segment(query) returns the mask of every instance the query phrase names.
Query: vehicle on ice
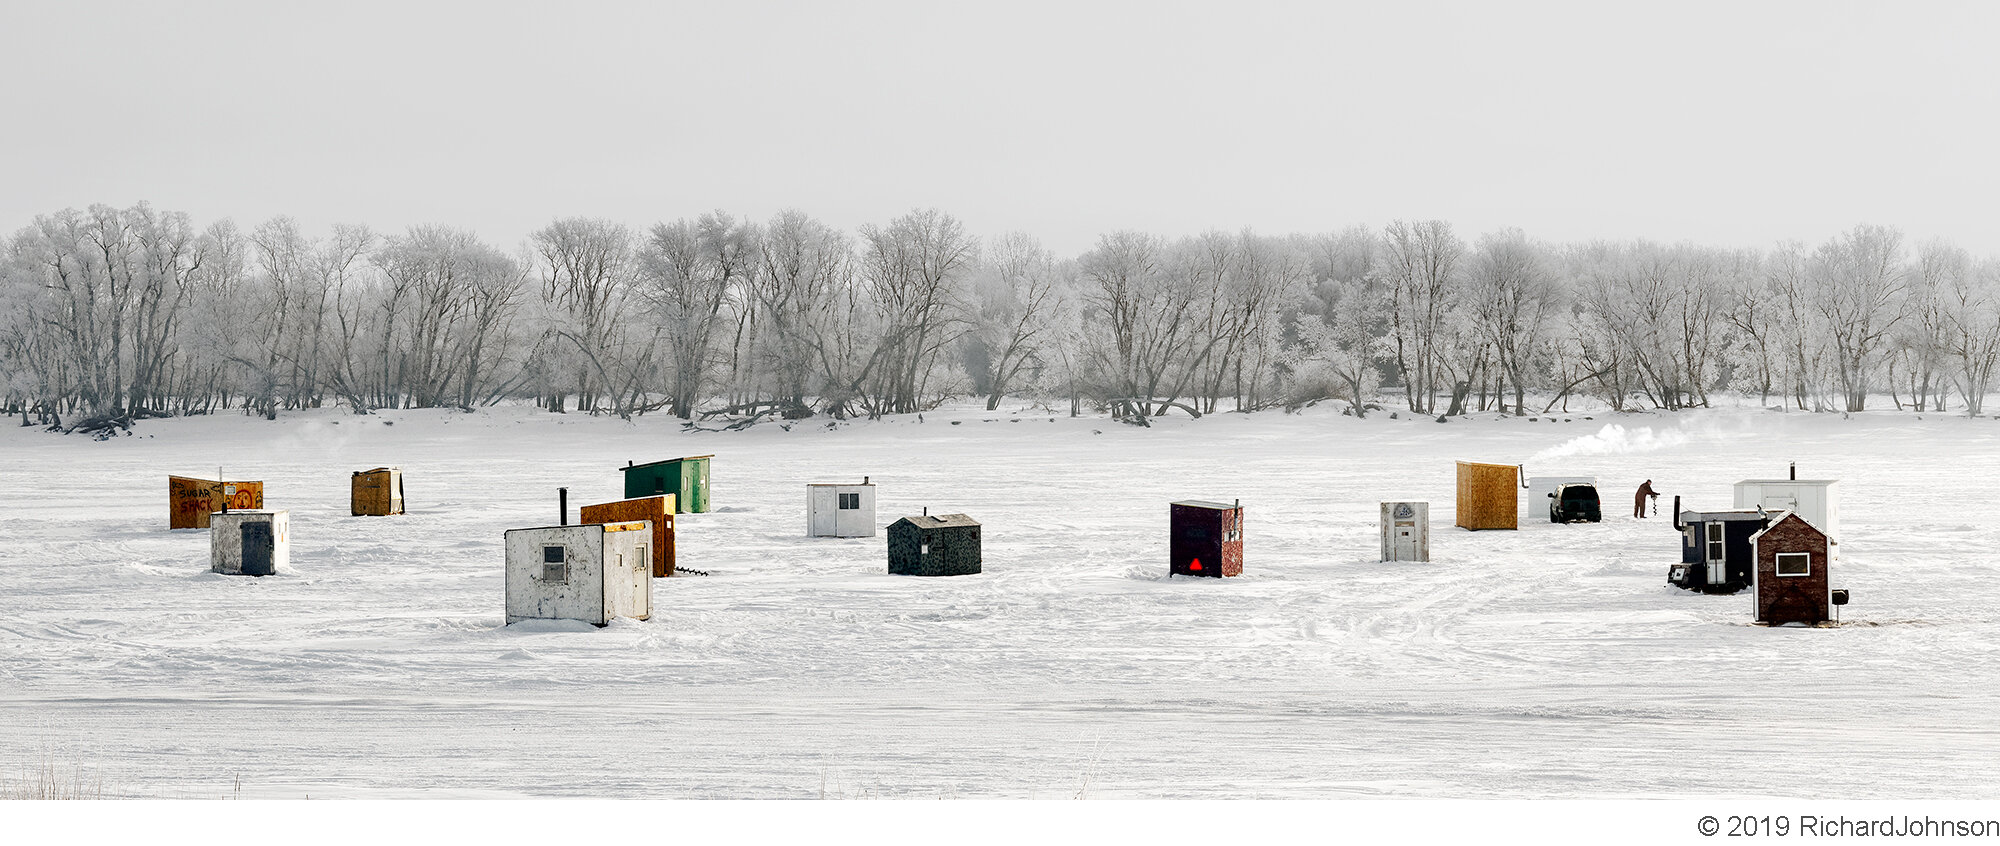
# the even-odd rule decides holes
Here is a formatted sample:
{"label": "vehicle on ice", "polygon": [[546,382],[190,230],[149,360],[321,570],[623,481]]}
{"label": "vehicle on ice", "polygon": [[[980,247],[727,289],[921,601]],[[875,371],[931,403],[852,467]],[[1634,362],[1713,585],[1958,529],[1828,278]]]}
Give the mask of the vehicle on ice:
{"label": "vehicle on ice", "polygon": [[1595,485],[1590,483],[1567,483],[1558,486],[1555,491],[1549,493],[1549,518],[1552,523],[1601,522],[1600,499]]}

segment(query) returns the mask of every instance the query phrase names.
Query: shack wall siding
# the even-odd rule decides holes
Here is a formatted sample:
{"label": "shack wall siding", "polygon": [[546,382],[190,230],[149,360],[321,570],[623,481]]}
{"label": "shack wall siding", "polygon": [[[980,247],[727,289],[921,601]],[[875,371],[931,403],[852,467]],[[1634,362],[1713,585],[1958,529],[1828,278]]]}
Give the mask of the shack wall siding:
{"label": "shack wall siding", "polygon": [[583,506],[579,510],[579,521],[586,524],[594,524],[645,521],[651,524],[649,555],[651,559],[651,575],[656,578],[674,577],[677,563],[674,496],[670,494],[663,496],[652,496]]}

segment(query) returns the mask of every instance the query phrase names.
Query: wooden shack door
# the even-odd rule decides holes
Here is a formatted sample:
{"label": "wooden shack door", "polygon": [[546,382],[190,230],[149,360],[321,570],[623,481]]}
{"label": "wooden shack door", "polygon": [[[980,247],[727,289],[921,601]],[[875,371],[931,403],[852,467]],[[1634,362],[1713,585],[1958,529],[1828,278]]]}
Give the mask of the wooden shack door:
{"label": "wooden shack door", "polygon": [[273,554],[274,548],[272,524],[268,522],[246,522],[241,524],[241,541],[242,571],[243,575],[260,576],[274,574]]}
{"label": "wooden shack door", "polygon": [[838,528],[837,488],[826,486],[811,487],[810,518],[809,534],[816,537],[835,536],[839,535]]}

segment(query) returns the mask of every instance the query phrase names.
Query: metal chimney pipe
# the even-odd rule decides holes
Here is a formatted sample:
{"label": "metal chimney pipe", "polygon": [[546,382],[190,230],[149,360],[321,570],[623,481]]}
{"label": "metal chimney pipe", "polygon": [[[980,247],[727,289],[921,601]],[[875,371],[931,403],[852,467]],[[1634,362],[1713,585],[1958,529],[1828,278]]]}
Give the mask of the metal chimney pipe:
{"label": "metal chimney pipe", "polygon": [[1680,519],[1682,511],[1681,504],[1681,496],[1677,495],[1674,497],[1673,514],[1672,518],[1674,528],[1678,530],[1684,530],[1684,526]]}
{"label": "metal chimney pipe", "polygon": [[567,487],[559,487],[559,501],[560,521],[559,525],[563,526],[567,526],[569,517],[567,502]]}
{"label": "metal chimney pipe", "polygon": [[1790,462],[1789,479],[1796,481],[1796,462]]}

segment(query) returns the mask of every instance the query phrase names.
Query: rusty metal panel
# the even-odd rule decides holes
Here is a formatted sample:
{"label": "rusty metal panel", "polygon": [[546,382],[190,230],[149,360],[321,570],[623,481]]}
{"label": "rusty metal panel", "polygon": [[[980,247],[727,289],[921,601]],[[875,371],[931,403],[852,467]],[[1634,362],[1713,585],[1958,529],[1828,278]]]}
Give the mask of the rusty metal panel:
{"label": "rusty metal panel", "polygon": [[674,517],[676,512],[674,495],[669,494],[583,506],[579,512],[579,519],[586,524],[610,523],[632,521],[649,521],[652,527],[651,551],[653,576],[657,578],[673,577],[676,563]]}

